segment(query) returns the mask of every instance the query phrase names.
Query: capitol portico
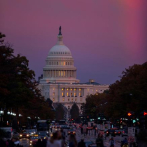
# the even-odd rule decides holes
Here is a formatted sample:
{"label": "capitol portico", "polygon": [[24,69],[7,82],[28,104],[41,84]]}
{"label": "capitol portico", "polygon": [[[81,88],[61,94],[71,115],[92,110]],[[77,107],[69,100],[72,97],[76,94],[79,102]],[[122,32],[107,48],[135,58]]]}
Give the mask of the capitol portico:
{"label": "capitol portico", "polygon": [[44,99],[50,98],[53,102],[54,106],[59,103],[60,103],[68,110],[71,108],[74,103],[76,103],[80,110],[82,104],[86,102],[86,99],[87,95],[94,94],[103,93],[104,91],[109,89],[109,85],[101,85],[98,83],[94,82],[94,80],[89,80],[89,82],[85,83],[80,83],[80,82],[76,77],[76,73],[77,69],[74,65],[74,60],[72,56],[71,52],[68,47],[65,46],[63,42],[63,37],[61,32],[61,28],[60,26],[58,37],[57,44],[51,48],[46,59],[46,64],[44,68],[43,69],[43,75],[41,79],[40,77],[39,83],[39,87],[41,90],[42,95],[46,98]]}

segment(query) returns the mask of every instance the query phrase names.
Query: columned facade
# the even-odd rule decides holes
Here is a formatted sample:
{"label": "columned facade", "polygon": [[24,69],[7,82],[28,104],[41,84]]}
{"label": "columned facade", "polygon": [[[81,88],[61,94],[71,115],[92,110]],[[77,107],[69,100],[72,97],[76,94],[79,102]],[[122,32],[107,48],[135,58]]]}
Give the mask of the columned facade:
{"label": "columned facade", "polygon": [[41,90],[42,95],[46,98],[50,98],[53,102],[54,104],[59,103],[63,104],[67,109],[68,110],[69,110],[75,102],[78,106],[80,111],[81,109],[81,105],[86,102],[86,99],[87,95],[94,94],[103,93],[105,89],[106,90],[109,89],[109,85],[100,85],[100,84],[93,81],[94,80],[87,82],[89,83],[79,83],[79,81],[76,77],[76,73],[77,69],[74,65],[74,60],[72,56],[71,52],[68,47],[66,47],[63,43],[63,37],[61,33],[59,33],[57,40],[57,44],[51,48],[46,59],[46,64],[43,69],[43,77],[39,82],[39,87]]}

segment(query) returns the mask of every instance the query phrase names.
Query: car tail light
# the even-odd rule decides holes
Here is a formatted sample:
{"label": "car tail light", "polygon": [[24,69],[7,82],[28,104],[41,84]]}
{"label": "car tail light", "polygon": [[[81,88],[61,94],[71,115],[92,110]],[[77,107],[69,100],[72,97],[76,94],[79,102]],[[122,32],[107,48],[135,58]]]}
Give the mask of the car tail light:
{"label": "car tail light", "polygon": [[106,132],[107,134],[109,133],[107,132]]}

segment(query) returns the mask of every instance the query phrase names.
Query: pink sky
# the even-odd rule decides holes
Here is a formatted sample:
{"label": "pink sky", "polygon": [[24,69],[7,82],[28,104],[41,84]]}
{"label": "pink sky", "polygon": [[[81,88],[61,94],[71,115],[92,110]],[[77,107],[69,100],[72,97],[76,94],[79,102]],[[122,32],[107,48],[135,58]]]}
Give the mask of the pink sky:
{"label": "pink sky", "polygon": [[147,0],[0,0],[0,31],[7,36],[5,40],[12,44],[15,52],[25,56],[30,60],[30,68],[34,70],[37,78],[39,76],[43,73],[43,68],[45,64],[45,60],[50,49],[50,48],[56,44],[59,27],[61,24],[64,43],[71,50],[77,69],[77,78],[81,80],[81,82],[87,82],[90,78],[102,84],[110,84],[116,81],[124,69],[135,64],[141,64],[147,61]]}

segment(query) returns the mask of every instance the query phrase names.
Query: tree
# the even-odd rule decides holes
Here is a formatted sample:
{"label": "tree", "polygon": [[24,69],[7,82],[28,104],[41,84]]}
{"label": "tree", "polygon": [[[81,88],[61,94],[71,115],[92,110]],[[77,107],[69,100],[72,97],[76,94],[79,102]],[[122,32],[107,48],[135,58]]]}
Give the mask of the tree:
{"label": "tree", "polygon": [[109,93],[107,96],[107,100],[109,104],[108,106],[107,104],[106,114],[110,117],[115,118],[126,117],[128,112],[131,111],[133,111],[137,117],[141,111],[146,110],[147,110],[147,92],[146,94],[147,88],[147,62],[143,63],[145,64],[139,65],[135,64],[124,71],[122,73],[121,79],[117,81],[113,84],[110,86]]}
{"label": "tree", "polygon": [[64,109],[62,104],[58,104],[58,106],[57,106],[55,114],[56,114],[55,117],[56,115],[56,120],[59,120],[57,121],[64,119]]}
{"label": "tree", "polygon": [[[33,117],[37,116],[45,118],[51,117],[52,112],[51,111],[44,99],[44,98],[41,94],[40,90],[37,88],[38,84],[35,79],[35,75],[34,71],[29,69],[28,64],[29,66],[29,62],[25,56],[20,56],[19,54],[15,56],[13,53],[14,53],[14,49],[13,49],[8,45],[4,44],[3,36],[4,37],[6,36],[1,33],[0,34],[0,99],[0,107],[4,109],[5,111],[5,117],[7,116],[6,114],[7,110],[9,110],[13,109],[14,112],[15,110],[17,120],[19,117],[19,113],[21,112],[24,118],[27,114]],[[38,113],[39,110],[42,113]]]}
{"label": "tree", "polygon": [[78,119],[79,115],[79,109],[76,103],[75,102],[72,106],[71,111],[70,109],[71,118],[75,120]]}
{"label": "tree", "polygon": [[91,95],[87,96],[86,101],[86,105],[85,103],[84,109],[85,115],[90,117],[91,118],[97,118],[98,114],[100,113],[104,113],[105,108],[105,104],[107,104],[106,95],[108,94],[104,93],[99,94],[101,93],[93,95]]}

